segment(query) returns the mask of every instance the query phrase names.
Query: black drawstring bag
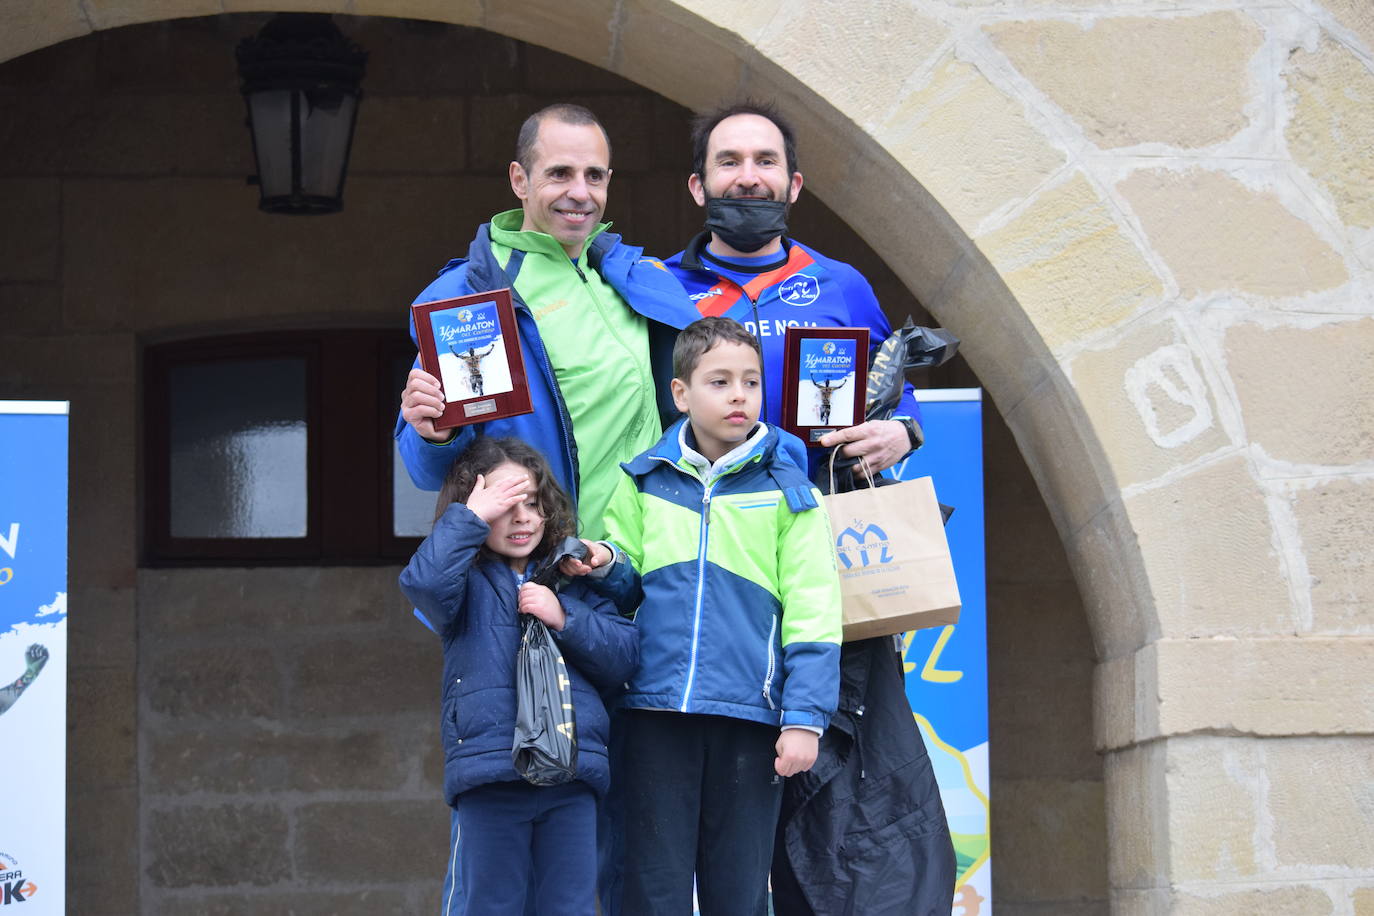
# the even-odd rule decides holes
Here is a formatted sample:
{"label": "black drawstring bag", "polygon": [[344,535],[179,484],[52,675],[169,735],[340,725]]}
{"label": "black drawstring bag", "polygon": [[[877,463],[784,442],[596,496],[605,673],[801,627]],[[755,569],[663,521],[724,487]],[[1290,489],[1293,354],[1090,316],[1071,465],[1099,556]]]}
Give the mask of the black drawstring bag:
{"label": "black drawstring bag", "polygon": [[[517,702],[512,758],[515,769],[526,781],[538,786],[552,786],[572,781],[577,775],[577,748],[575,714],[570,682],[563,657],[544,623],[532,615],[521,615],[521,639],[515,670]],[[558,584],[557,566],[566,556],[585,557],[586,547],[575,538],[569,538],[550,554],[531,577],[530,581],[553,588]]]}

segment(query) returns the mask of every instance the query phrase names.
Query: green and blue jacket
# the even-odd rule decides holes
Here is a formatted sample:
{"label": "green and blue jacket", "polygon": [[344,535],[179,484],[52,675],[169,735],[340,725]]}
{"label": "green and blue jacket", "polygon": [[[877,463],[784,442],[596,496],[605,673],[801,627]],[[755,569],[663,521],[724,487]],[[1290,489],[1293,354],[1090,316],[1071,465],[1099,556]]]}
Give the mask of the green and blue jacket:
{"label": "green and blue jacket", "polygon": [[640,663],[620,704],[625,707],[720,715],[775,725],[824,729],[837,706],[841,628],[840,592],[830,525],[818,492],[805,476],[805,447],[793,435],[761,423],[747,441],[713,465],[695,452],[688,422],[685,418],[672,426],[655,447],[622,466],[626,474],[612,497],[605,520],[609,541],[616,546],[618,562],[593,587],[613,597],[622,612],[633,611],[639,636]]}

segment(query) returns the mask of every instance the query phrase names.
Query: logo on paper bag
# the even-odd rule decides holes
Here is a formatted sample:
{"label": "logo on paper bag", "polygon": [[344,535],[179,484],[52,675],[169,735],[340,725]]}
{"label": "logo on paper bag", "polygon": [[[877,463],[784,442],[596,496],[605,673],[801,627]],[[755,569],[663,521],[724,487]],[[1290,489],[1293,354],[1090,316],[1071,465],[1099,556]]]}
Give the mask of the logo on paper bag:
{"label": "logo on paper bag", "polygon": [[26,879],[17,859],[0,852],[0,906],[26,902],[36,893],[37,887],[31,880]]}
{"label": "logo on paper bag", "polygon": [[844,570],[853,569],[857,564],[860,568],[891,563],[894,558],[890,555],[888,536],[877,524],[866,524],[856,519],[852,524],[841,531],[836,538],[836,549],[839,562]]}

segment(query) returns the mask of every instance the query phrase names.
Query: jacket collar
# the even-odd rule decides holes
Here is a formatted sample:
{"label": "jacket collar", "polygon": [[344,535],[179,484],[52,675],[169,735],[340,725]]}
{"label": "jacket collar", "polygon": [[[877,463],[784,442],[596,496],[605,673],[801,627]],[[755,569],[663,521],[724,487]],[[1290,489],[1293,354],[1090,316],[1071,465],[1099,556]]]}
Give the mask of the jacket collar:
{"label": "jacket collar", "polygon": [[[731,459],[727,471],[732,471],[757,458],[765,462],[777,460],[794,466],[805,474],[806,462],[805,448],[797,437],[761,421],[748,440],[726,457]],[[685,457],[683,449],[683,427],[690,421],[684,416],[671,426],[653,448],[621,466],[635,477],[641,476],[665,461],[675,466]],[[718,468],[727,463],[723,460],[716,463]]]}
{"label": "jacket collar", "polygon": [[[692,238],[678,259],[679,264],[683,269],[704,271],[716,273],[712,266],[703,263],[701,255],[710,241],[711,234],[707,231],[703,231]],[[783,235],[782,240],[784,255],[784,260],[790,251],[793,241],[789,238]]]}

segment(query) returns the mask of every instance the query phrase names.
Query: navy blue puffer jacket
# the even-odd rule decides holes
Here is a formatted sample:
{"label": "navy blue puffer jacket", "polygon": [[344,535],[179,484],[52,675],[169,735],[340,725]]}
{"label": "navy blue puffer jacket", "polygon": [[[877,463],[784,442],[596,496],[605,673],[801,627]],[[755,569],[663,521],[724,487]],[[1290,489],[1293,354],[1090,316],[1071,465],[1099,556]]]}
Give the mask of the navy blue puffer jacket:
{"label": "navy blue puffer jacket", "polygon": [[[445,759],[445,797],[452,806],[460,793],[483,784],[521,779],[511,762],[516,703],[514,671],[520,638],[516,580],[504,562],[478,559],[478,552],[491,528],[462,503],[455,503],[446,510],[399,578],[402,591],[437,629],[443,641],[444,665],[441,730]],[[578,743],[578,777],[601,795],[609,786],[608,742],[610,721],[598,690],[611,691],[621,687],[638,665],[638,644],[633,622],[619,616],[610,601],[595,594],[576,579],[557,595],[567,616],[564,630],[553,634],[565,660],[572,684]]]}

